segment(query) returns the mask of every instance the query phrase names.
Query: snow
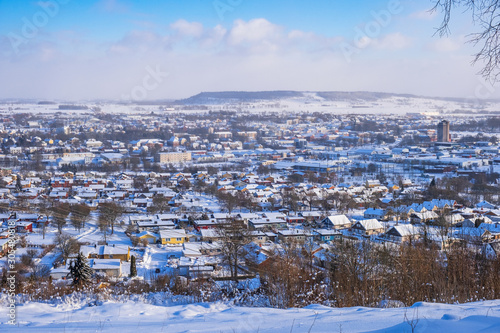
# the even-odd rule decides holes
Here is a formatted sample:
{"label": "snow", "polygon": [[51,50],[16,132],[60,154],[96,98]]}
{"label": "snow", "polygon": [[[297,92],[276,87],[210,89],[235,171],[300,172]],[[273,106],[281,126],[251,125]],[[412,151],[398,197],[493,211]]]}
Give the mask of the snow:
{"label": "snow", "polygon": [[178,305],[164,304],[154,296],[148,303],[141,300],[120,302],[114,301],[96,302],[97,306],[88,306],[88,302],[51,304],[31,302],[17,306],[18,325],[10,326],[7,322],[8,307],[4,306],[0,307],[0,331],[41,332],[135,332],[146,330],[164,332],[267,332],[386,332],[390,333],[411,332],[410,322],[413,318],[416,325],[416,332],[500,332],[500,300],[479,302],[456,305],[425,303],[417,303],[408,308],[367,308],[363,307],[341,308],[333,308],[317,305],[313,305],[300,309],[284,309],[239,307],[226,303],[199,303]]}
{"label": "snow", "polygon": [[[476,111],[497,111],[500,103],[496,101],[485,101],[474,98],[469,98],[463,101],[436,99],[429,97],[410,97],[396,96],[384,97],[373,100],[367,99],[343,98],[335,100],[327,100],[315,92],[305,92],[303,96],[241,103],[240,101],[231,102],[217,101],[213,104],[205,105],[209,109],[191,110],[181,110],[177,105],[175,113],[203,114],[213,110],[237,108],[245,112],[259,113],[266,112],[284,112],[291,113],[314,112],[323,112],[339,114],[394,114],[403,115],[407,113],[426,115],[430,116],[448,113],[459,115],[473,116]],[[81,115],[93,115],[93,110],[59,110],[57,105],[39,105],[31,103],[11,104],[6,100],[0,106],[0,113],[22,113],[45,114],[59,112],[59,117],[73,117]],[[148,115],[152,112],[158,112],[158,105],[139,105],[132,104],[128,105],[102,102],[97,103],[104,113],[128,114],[131,118],[138,115]],[[94,107],[96,103],[91,101],[81,101],[77,103]],[[484,114],[476,113],[477,117]]]}

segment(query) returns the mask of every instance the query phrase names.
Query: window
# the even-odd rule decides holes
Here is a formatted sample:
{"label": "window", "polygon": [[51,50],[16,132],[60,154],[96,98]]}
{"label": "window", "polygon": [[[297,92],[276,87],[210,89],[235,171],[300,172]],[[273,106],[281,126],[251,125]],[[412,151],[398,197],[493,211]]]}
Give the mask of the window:
{"label": "window", "polygon": [[177,241],[182,241],[182,238],[176,238]]}

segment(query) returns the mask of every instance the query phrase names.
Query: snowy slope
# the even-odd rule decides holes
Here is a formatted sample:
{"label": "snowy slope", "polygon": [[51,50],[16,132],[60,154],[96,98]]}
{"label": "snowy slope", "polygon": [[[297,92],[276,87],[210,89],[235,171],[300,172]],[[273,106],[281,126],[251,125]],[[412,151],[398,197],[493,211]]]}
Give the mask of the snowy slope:
{"label": "snowy slope", "polygon": [[[411,332],[409,321],[414,318],[417,332],[500,332],[500,300],[455,305],[418,303],[409,308],[396,308],[389,309],[354,307],[350,308],[332,308],[315,305],[300,309],[278,310],[280,309],[233,307],[224,303],[201,303],[185,305],[163,306],[131,302],[122,303],[106,302],[99,306],[85,306],[55,305],[36,303],[28,303],[17,308],[18,326],[7,325],[7,310],[5,306],[0,307],[0,331],[5,332],[137,332],[149,331],[162,332],[268,332],[276,333],[289,332]],[[409,320],[405,320],[405,311]]]}

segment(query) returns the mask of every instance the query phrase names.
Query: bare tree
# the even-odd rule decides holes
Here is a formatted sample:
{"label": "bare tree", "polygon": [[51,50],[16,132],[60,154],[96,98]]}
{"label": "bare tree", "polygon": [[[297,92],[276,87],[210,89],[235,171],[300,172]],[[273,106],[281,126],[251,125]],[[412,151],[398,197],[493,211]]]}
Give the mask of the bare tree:
{"label": "bare tree", "polygon": [[170,211],[169,201],[170,200],[162,195],[158,195],[158,194],[153,197],[153,205],[147,208],[148,212],[153,213],[163,213],[166,211]]}
{"label": "bare tree", "polygon": [[232,213],[232,212],[239,204],[237,197],[229,193],[225,192],[219,192],[217,196],[218,199],[221,203],[225,210],[230,214]]}
{"label": "bare tree", "polygon": [[61,233],[57,235],[54,241],[56,248],[60,251],[63,258],[65,260],[67,259],[69,255],[76,253],[79,251],[80,245],[77,240],[70,235]]}
{"label": "bare tree", "polygon": [[219,223],[216,229],[217,233],[222,240],[222,245],[221,247],[223,260],[230,268],[231,279],[236,282],[238,281],[238,264],[243,254],[243,248],[249,241],[250,232],[243,223],[239,222],[232,218],[228,223]]}
{"label": "bare tree", "polygon": [[123,207],[113,202],[106,202],[99,205],[100,214],[99,215],[98,223],[102,232],[101,224],[111,227],[111,234],[115,233],[114,232],[114,226],[116,223],[117,219],[121,216],[124,211]]}
{"label": "bare tree", "polygon": [[75,205],[72,205],[70,208],[71,213],[70,217],[70,221],[74,228],[80,231],[80,229],[85,227],[85,223],[87,220],[90,214],[91,210],[87,205],[83,204],[79,204]]}
{"label": "bare tree", "polygon": [[500,73],[500,1],[496,0],[474,1],[476,0],[434,0],[434,6],[431,11],[438,11],[443,15],[443,19],[436,33],[441,36],[447,36],[450,32],[449,24],[452,17],[453,10],[459,8],[463,11],[470,12],[473,23],[478,26],[479,32],[474,32],[469,35],[469,41],[475,45],[480,45],[480,49],[474,56],[473,64],[478,62],[485,63],[479,73],[485,77],[493,81],[497,80]]}
{"label": "bare tree", "polygon": [[58,230],[59,234],[63,233],[62,232],[62,228],[66,225],[66,219],[68,216],[70,212],[69,205],[67,204],[59,204],[59,205],[52,207],[51,210],[52,210],[53,222],[56,226]]}
{"label": "bare tree", "polygon": [[38,280],[46,278],[50,276],[50,267],[46,265],[42,264],[38,264],[33,267],[33,269],[31,275],[34,279],[38,279]]}

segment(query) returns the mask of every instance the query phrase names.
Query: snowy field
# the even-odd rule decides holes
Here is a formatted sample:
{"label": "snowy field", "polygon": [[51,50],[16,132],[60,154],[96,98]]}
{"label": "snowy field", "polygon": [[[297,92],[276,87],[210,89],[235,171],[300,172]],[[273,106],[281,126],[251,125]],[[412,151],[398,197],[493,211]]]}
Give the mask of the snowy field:
{"label": "snowy field", "polygon": [[130,302],[124,303],[106,302],[99,306],[75,305],[53,305],[37,303],[30,303],[18,306],[17,310],[18,326],[7,325],[7,311],[5,307],[0,308],[0,332],[146,332],[247,332],[296,332],[385,332],[389,333],[412,332],[412,324],[417,332],[448,332],[452,333],[491,332],[500,332],[500,300],[456,305],[417,303],[409,308],[393,308],[389,309],[357,307],[349,308],[332,308],[315,305],[300,309],[277,310],[279,309],[235,307],[222,303],[201,303],[185,305],[167,306]]}

